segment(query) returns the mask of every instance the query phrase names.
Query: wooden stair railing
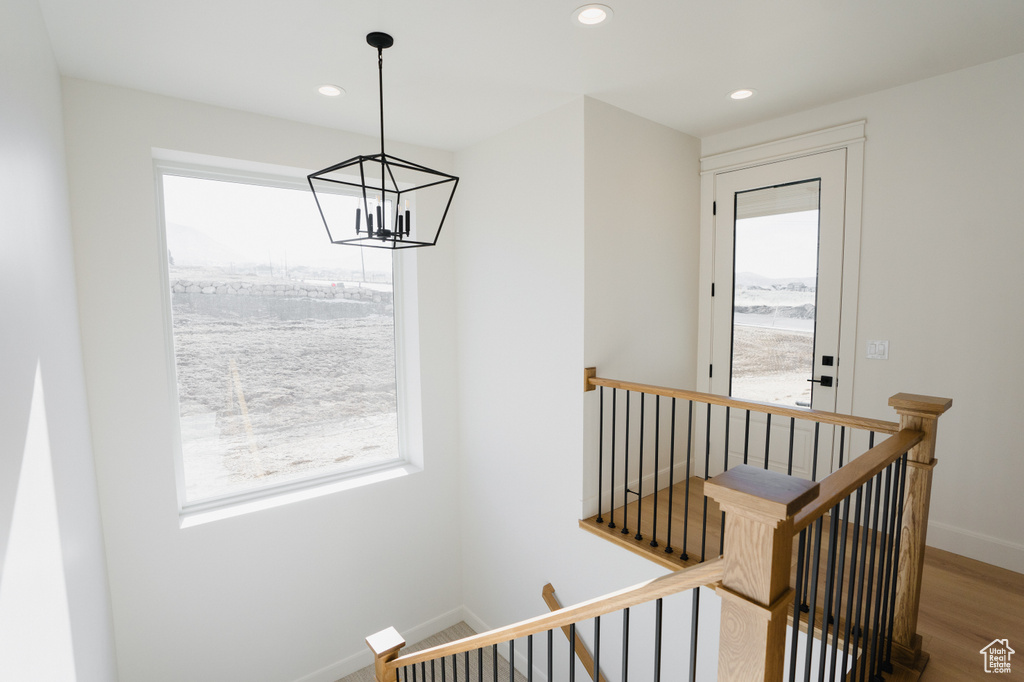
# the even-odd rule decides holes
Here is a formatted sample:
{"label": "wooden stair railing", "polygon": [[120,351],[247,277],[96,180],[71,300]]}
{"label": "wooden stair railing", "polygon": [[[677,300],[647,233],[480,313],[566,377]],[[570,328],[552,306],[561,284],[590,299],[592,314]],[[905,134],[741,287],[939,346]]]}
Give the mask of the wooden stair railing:
{"label": "wooden stair railing", "polygon": [[[806,613],[806,635],[822,640],[820,661],[815,665],[807,647],[804,667],[825,666],[827,648],[830,680],[838,666],[852,665],[850,680],[902,667],[908,680],[918,678],[928,659],[916,631],[938,417],[953,405],[949,399],[907,394],[895,394],[888,403],[899,414],[900,423],[740,400],[729,397],[597,377],[595,368],[586,368],[583,389],[612,388],[612,410],[619,392],[654,396],[656,419],[661,416],[660,398],[672,400],[672,429],[676,425],[675,400],[690,406],[681,461],[688,465],[703,454],[706,467],[711,454],[711,407],[724,408],[727,425],[731,409],[766,415],[763,467],[729,466],[729,431],[725,430],[725,473],[697,483],[698,507],[684,503],[682,547],[669,524],[666,537],[658,534],[658,501],[671,504],[674,468],[670,463],[668,487],[658,466],[660,426],[655,427],[653,493],[645,498],[631,487],[643,485],[644,472],[606,476],[608,457],[615,467],[615,420],[613,411],[611,449],[605,446],[605,399],[602,391],[597,516],[581,521],[580,526],[666,567],[699,564],[708,540],[708,526],[717,526],[725,565],[719,680],[781,679],[786,623],[800,629],[802,613]],[[838,426],[839,468],[817,484],[767,470],[771,417],[790,419],[790,434],[796,420],[820,424]],[[604,506],[600,485],[607,476],[612,486],[620,481],[620,501],[629,493],[640,499],[617,508]],[[700,555],[686,541],[686,514],[701,514]],[[694,404],[703,404],[707,442],[693,443]],[[867,435],[867,452],[853,452],[853,431]],[[645,462],[642,434],[632,462]],[[794,634],[789,657],[795,661],[798,637]],[[634,521],[636,533],[615,527]],[[642,526],[641,512],[646,503],[648,522]],[[792,602],[794,581],[802,593]],[[792,469],[793,440],[789,440],[790,474]],[[875,435],[889,436],[876,447]],[[685,494],[689,498],[690,481],[687,475]],[[674,429],[670,447],[677,449]],[[827,556],[820,555],[824,543],[828,546]],[[744,460],[748,449],[744,432]]]}
{"label": "wooden stair railing", "polygon": [[[593,657],[579,633],[571,632],[569,626],[563,626],[562,630],[567,638],[573,637],[576,656],[584,667],[593,682],[608,682],[603,673],[596,669]],[[542,589],[542,597],[551,611],[560,610],[563,606],[555,595],[555,588],[548,582]]]}
{"label": "wooden stair railing", "polygon": [[406,642],[392,627],[367,637],[366,642],[374,655],[375,676],[378,682],[397,682],[399,669],[436,661],[564,627],[569,627],[581,622],[705,586],[712,586],[723,578],[723,560],[716,559],[688,569],[678,571],[610,594],[567,607],[524,621],[421,651],[400,656],[399,652]]}
{"label": "wooden stair railing", "polygon": [[[781,682],[785,665],[796,666],[802,637],[803,678],[865,680],[900,667],[905,679],[916,679],[928,661],[916,629],[938,417],[951,407],[952,400],[905,394],[894,395],[889,402],[901,417],[899,423],[747,402],[724,397],[601,379],[588,369],[584,386],[607,386],[707,403],[709,424],[711,404],[870,431],[870,448],[818,482],[742,463],[704,482],[705,508],[710,500],[722,511],[722,555],[637,586],[495,630],[412,654],[399,655],[405,640],[391,627],[366,639],[374,655],[377,682],[397,682],[399,669],[413,672],[401,681],[427,682],[425,664],[430,662],[431,682],[437,682],[432,662],[442,661],[440,680],[444,681],[445,658],[492,646],[497,661],[497,645],[564,627],[574,630],[576,623],[623,609],[627,624],[629,607],[657,600],[660,620],[662,597],[713,584],[722,601],[718,658],[718,682],[758,681]],[[879,445],[873,445],[874,433],[891,435]],[[817,664],[812,659],[814,638],[819,640]],[[790,621],[794,629],[786,652],[786,633]],[[452,682],[471,682],[456,679],[457,666],[453,657]],[[806,630],[801,633],[802,611],[807,613]],[[828,557],[822,560],[821,549],[827,541]]]}

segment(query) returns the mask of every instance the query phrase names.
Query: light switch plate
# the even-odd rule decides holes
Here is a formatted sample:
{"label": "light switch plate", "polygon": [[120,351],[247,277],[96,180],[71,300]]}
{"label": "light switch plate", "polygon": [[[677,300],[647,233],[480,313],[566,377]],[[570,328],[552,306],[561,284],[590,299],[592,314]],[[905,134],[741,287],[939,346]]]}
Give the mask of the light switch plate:
{"label": "light switch plate", "polygon": [[888,360],[888,340],[869,340],[867,343],[867,358],[871,359]]}

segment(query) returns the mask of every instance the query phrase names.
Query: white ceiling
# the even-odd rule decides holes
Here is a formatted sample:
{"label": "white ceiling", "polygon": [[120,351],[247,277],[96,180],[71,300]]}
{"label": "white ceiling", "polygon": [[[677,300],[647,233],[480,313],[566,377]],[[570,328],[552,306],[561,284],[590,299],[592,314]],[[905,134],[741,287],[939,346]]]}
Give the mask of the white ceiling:
{"label": "white ceiling", "polygon": [[[377,128],[376,57],[364,34],[379,29],[393,34],[396,46],[384,52],[387,137],[455,151],[585,94],[692,135],[701,136],[1024,52],[1024,0],[604,0],[616,11],[610,23],[592,28],[573,24],[569,17],[578,0],[185,0],[40,0],[60,71],[66,75],[373,135]],[[344,98],[325,98],[315,91],[326,82],[346,88]],[[756,97],[736,103],[727,93],[741,87],[757,89]]]}

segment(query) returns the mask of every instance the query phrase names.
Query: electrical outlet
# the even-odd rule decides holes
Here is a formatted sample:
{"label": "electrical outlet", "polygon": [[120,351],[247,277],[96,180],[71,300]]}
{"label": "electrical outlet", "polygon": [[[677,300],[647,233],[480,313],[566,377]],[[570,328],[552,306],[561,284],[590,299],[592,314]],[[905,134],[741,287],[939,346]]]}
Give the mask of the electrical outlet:
{"label": "electrical outlet", "polygon": [[871,359],[888,360],[888,340],[869,340],[867,343],[867,358]]}

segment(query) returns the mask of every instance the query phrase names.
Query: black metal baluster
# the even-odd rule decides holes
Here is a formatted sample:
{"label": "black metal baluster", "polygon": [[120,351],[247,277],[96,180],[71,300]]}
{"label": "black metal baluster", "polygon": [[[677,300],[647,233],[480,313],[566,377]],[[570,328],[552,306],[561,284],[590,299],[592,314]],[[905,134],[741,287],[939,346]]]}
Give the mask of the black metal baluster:
{"label": "black metal baluster", "polygon": [[698,643],[699,610],[700,598],[700,587],[691,589],[691,614],[690,649],[689,682],[696,682]]}
{"label": "black metal baluster", "polygon": [[477,649],[477,654],[478,674],[477,676],[478,682],[482,682],[483,678],[483,647]]}
{"label": "black metal baluster", "polygon": [[553,630],[547,630],[547,677],[546,682],[553,682]]}
{"label": "black metal baluster", "polygon": [[839,455],[838,462],[838,468],[842,467],[844,463],[844,451],[845,435],[846,427],[841,425],[840,430]]}
{"label": "black metal baluster", "polygon": [[628,465],[629,461],[630,413],[630,405],[631,391],[627,390],[626,395],[625,441],[624,450],[624,482],[623,505],[623,526],[620,532],[623,534],[628,534],[628,494],[630,494],[628,477],[629,475],[629,469]]}
{"label": "black metal baluster", "polygon": [[401,669],[401,678],[403,682],[408,682],[408,670],[407,666],[403,666]]}
{"label": "black metal baluster", "polygon": [[660,682],[661,670],[661,655],[662,633],[663,601],[660,597],[656,602],[655,625],[654,660],[654,682]]}
{"label": "black metal baluster", "polygon": [[693,414],[693,401],[690,399],[688,407],[687,448],[686,473],[684,508],[684,518],[683,543],[680,558],[684,560],[688,560],[688,525],[690,486],[693,436],[692,432]]}
{"label": "black metal baluster", "polygon": [[673,548],[671,543],[672,533],[672,520],[674,508],[674,457],[676,438],[676,398],[672,397],[671,406],[670,450],[670,478],[669,495],[668,526],[665,552],[669,554],[673,554]]}
{"label": "black metal baluster", "polygon": [[880,669],[879,647],[882,646],[881,633],[885,620],[885,605],[887,604],[888,574],[892,537],[890,531],[890,514],[891,506],[890,501],[893,495],[892,486],[894,481],[893,466],[891,465],[885,469],[884,500],[882,510],[882,533],[879,549],[878,589],[876,593],[875,618],[873,622],[871,659],[872,663],[871,669],[876,681],[881,680]]}
{"label": "black metal baluster", "polygon": [[528,670],[527,677],[527,682],[533,682],[534,675],[533,656],[533,634],[527,636],[527,666]]}
{"label": "black metal baluster", "polygon": [[864,485],[856,490],[853,520],[853,535],[851,545],[850,569],[848,581],[847,609],[843,639],[844,643],[842,655],[843,666],[840,672],[845,676],[850,647],[850,642],[853,614],[855,604],[854,597],[858,574],[857,569],[857,556],[861,523],[861,514]]}
{"label": "black metal baluster", "polygon": [[833,637],[830,663],[829,680],[835,679],[835,673],[837,661],[840,620],[842,612],[843,594],[843,585],[846,561],[846,547],[849,522],[850,496],[847,496],[843,501],[842,513],[840,519],[842,524],[840,536],[838,564],[838,573],[836,579],[836,590],[835,605],[832,610],[833,628]]}
{"label": "black metal baluster", "polygon": [[[707,407],[705,455],[704,480],[709,480],[711,431],[711,406],[710,402]],[[701,542],[701,562],[705,561],[706,551],[707,519],[708,497],[704,491],[703,498],[702,525]]]}
{"label": "black metal baluster", "polygon": [[427,678],[426,671],[426,663],[421,661],[420,665],[421,679],[425,682],[426,682]]}
{"label": "black metal baluster", "polygon": [[769,466],[770,444],[771,420],[771,413],[767,413],[766,418],[765,452],[764,457],[764,469],[768,470]]}
{"label": "black metal baluster", "polygon": [[794,441],[795,433],[795,417],[791,417],[790,424],[790,428],[788,452],[787,475],[792,475],[793,465]]}
{"label": "black metal baluster", "polygon": [[470,667],[470,651],[464,652],[465,674],[465,678],[466,682],[470,682],[471,678]]}
{"label": "black metal baluster", "polygon": [[642,503],[642,487],[644,456],[645,416],[645,402],[646,394],[641,392],[640,415],[640,429],[639,446],[638,469],[638,479],[637,483],[638,489],[636,493],[637,499],[636,532],[634,539],[638,541],[643,539],[641,532],[642,527],[641,523]]}
{"label": "black metal baluster", "polygon": [[823,682],[825,673],[826,658],[828,651],[828,633],[832,618],[832,609],[835,573],[836,550],[838,530],[838,520],[839,505],[835,505],[830,511],[829,542],[828,546],[827,567],[825,577],[825,599],[823,607],[821,628],[822,632],[819,654],[818,681]]}
{"label": "black metal baluster", "polygon": [[818,464],[819,444],[820,422],[815,422],[812,458],[812,481],[816,481],[817,468]]}
{"label": "black metal baluster", "polygon": [[874,431],[870,431],[869,434],[869,449],[872,449],[874,447],[875,435],[876,435]]}
{"label": "black metal baluster", "polygon": [[653,521],[651,547],[658,547],[657,534],[658,512],[659,482],[660,419],[660,395],[656,395],[656,399],[655,412],[656,410],[655,425],[654,480],[654,492]]}
{"label": "black metal baluster", "polygon": [[870,625],[872,621],[872,615],[876,621],[878,619],[877,611],[872,612],[872,597],[876,580],[875,561],[879,551],[879,546],[882,541],[879,522],[880,507],[883,489],[883,472],[878,472],[875,484],[876,490],[872,523],[872,541],[870,553],[866,601],[865,626],[863,649],[863,663],[859,680],[864,680],[869,673],[873,674],[873,669],[869,668],[871,661],[870,650],[871,644],[869,637],[873,638],[876,631],[875,627]]}
{"label": "black metal baluster", "polygon": [[856,679],[857,668],[860,659],[857,655],[860,644],[860,639],[864,632],[864,626],[861,619],[863,610],[866,619],[867,611],[864,607],[865,582],[869,581],[867,566],[867,556],[870,537],[870,517],[873,487],[873,479],[868,479],[862,487],[865,493],[863,509],[863,515],[860,521],[862,528],[860,565],[857,589],[856,604],[853,627],[853,639],[851,645],[851,650],[854,660],[851,671],[850,680]]}
{"label": "black metal baluster", "polygon": [[612,529],[617,528],[614,521],[615,513],[615,468],[616,431],[617,423],[617,394],[618,390],[613,388],[612,391],[612,428],[611,453],[610,504],[610,520],[608,527]]}
{"label": "black metal baluster", "polygon": [[[728,471],[729,465],[728,459],[729,455],[729,446],[730,426],[731,420],[730,413],[731,407],[726,405],[725,414],[725,439],[723,461],[724,471]],[[726,513],[722,509],[720,524],[720,555],[724,554],[724,544]]]}
{"label": "black metal baluster", "polygon": [[[793,620],[791,640],[789,680],[795,682],[796,678],[796,666],[800,628],[800,619],[801,607],[799,598],[794,598]],[[804,562],[806,550],[807,530],[806,528],[799,533],[798,539],[797,568],[795,590],[798,595],[803,593],[805,581]],[[808,643],[812,639],[809,632]]]}
{"label": "black metal baluster", "polygon": [[436,679],[435,662],[436,659],[431,659],[430,664],[430,678],[432,682]]}
{"label": "black metal baluster", "polygon": [[416,665],[414,664],[410,667],[412,667],[412,672],[413,682],[417,682],[418,678],[417,679],[417,674]]}
{"label": "black metal baluster", "polygon": [[744,438],[743,461],[744,464],[748,464],[749,454],[749,447],[750,417],[751,415],[750,410],[746,410],[744,429]]}
{"label": "black metal baluster", "polygon": [[628,682],[629,625],[629,607],[623,610],[623,629],[622,652],[622,682]]}
{"label": "black metal baluster", "polygon": [[[883,581],[882,598],[882,611],[880,617],[878,644],[881,650],[876,653],[876,664],[874,664],[874,680],[883,680],[882,673],[887,667],[883,659],[886,645],[885,639],[886,633],[889,629],[889,620],[892,614],[889,610],[889,589],[896,590],[896,582],[890,583],[890,579],[893,566],[896,562],[896,557],[892,555],[895,544],[896,528],[892,527],[896,524],[896,509],[893,505],[900,506],[896,496],[899,486],[899,476],[898,465],[895,461],[889,467],[892,491],[892,497],[889,496],[890,491],[886,490],[886,501],[888,516],[886,525],[886,554],[882,576],[879,579]],[[891,498],[892,504],[888,503]]]}
{"label": "black metal baluster", "polygon": [[498,682],[498,656],[497,643],[492,646],[492,667],[493,669],[492,674],[493,682]]}
{"label": "black metal baluster", "polygon": [[596,522],[603,523],[603,511],[602,507],[603,499],[603,453],[604,431],[604,385],[599,388],[599,455],[598,478],[598,514]]}
{"label": "black metal baluster", "polygon": [[515,682],[515,672],[514,639],[509,641],[509,682]]}
{"label": "black metal baluster", "polygon": [[814,531],[815,537],[813,555],[811,562],[812,570],[810,580],[811,584],[807,632],[809,636],[805,652],[804,682],[810,682],[813,647],[813,635],[816,618],[817,590],[819,573],[821,549],[821,538],[824,518],[820,517],[815,522]]}
{"label": "black metal baluster", "polygon": [[599,615],[594,618],[594,682],[598,682],[600,678],[600,652],[601,648],[600,643],[600,617]]}
{"label": "black metal baluster", "polygon": [[886,651],[885,662],[888,666],[887,671],[891,673],[891,659],[896,590],[895,587],[898,575],[901,542],[905,487],[905,478],[907,469],[908,453],[904,453],[901,460],[900,471],[899,493],[895,501],[898,516],[893,554],[894,560],[891,575],[893,589],[891,594],[889,626],[886,641]]}
{"label": "black metal baluster", "polygon": [[575,682],[575,671],[576,667],[575,662],[575,644],[576,632],[575,623],[571,623],[569,627],[569,665],[568,669],[569,677],[569,682]]}

